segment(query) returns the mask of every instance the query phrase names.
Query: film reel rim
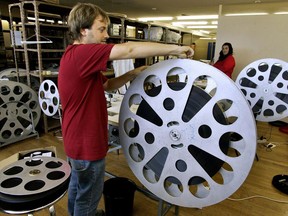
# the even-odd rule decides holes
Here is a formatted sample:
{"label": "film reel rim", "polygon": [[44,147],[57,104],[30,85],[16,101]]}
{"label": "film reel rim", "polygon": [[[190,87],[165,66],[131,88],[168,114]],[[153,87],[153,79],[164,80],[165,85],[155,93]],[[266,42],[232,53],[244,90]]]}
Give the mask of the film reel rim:
{"label": "film reel rim", "polygon": [[[179,65],[187,71],[191,70],[194,67],[203,69],[204,73],[200,74],[210,76],[216,80],[215,84],[219,86],[220,81],[223,79],[229,80],[225,75],[220,72],[218,73],[210,66],[191,60],[171,60],[160,63],[151,66],[146,72],[139,75],[130,86],[123,99],[120,111],[119,122],[120,142],[124,149],[125,156],[129,166],[135,175],[146,188],[159,197],[167,202],[181,206],[190,207],[201,207],[214,204],[222,200],[220,199],[224,196],[226,198],[231,195],[231,191],[221,191],[221,195],[222,197],[214,200],[210,200],[209,196],[201,198],[196,198],[191,195],[187,185],[191,176],[186,176],[183,173],[180,182],[186,182],[186,184],[182,184],[183,190],[182,192],[175,196],[168,194],[166,189],[162,191],[164,181],[162,176],[158,182],[148,182],[146,177],[143,174],[143,170],[148,159],[137,162],[133,161],[130,154],[128,146],[131,146],[132,142],[139,144],[137,140],[133,140],[133,138],[127,137],[124,124],[127,118],[135,119],[140,125],[146,123],[146,120],[141,119],[134,113],[130,113],[130,100],[133,94],[137,93],[143,97],[155,109],[161,113],[163,110],[164,116],[160,116],[164,119],[162,125],[166,125],[169,120],[165,120],[165,118],[169,119],[169,112],[163,108],[161,101],[164,101],[165,97],[160,93],[157,97],[157,102],[154,101],[146,95],[143,88],[138,89],[138,87],[142,85],[146,77],[157,74],[161,83],[163,89],[167,90],[166,95],[173,96],[173,92],[164,88],[168,87],[164,81],[166,75],[161,76],[161,73],[152,73],[157,70],[166,71],[162,73],[167,73],[171,68],[178,67]],[[249,106],[242,94],[233,82],[230,80],[223,83],[228,84],[233,84],[233,90],[238,92],[235,94],[242,99],[240,107],[244,106],[246,111],[250,113],[248,120],[254,128],[249,132],[245,132],[243,139],[247,142],[247,137],[251,135],[253,144],[252,145],[251,150],[247,151],[250,147],[240,150],[244,157],[248,158],[249,162],[246,168],[251,169],[254,160],[256,149],[256,124]],[[241,180],[236,182],[237,186],[230,182],[230,185],[234,186],[232,193],[234,193],[241,185],[247,177],[249,172],[245,171],[241,171],[241,166],[239,166],[239,162],[241,162],[241,158],[227,158],[223,157],[222,160],[231,164],[233,164],[234,171],[234,179],[239,177]],[[143,137],[146,132],[140,132],[141,138],[138,139],[142,142],[143,151],[146,153],[147,158],[153,158],[154,154],[148,151],[148,148]],[[199,76],[199,73],[193,74],[188,73],[188,77],[187,86],[192,86],[193,81]],[[216,93],[211,101],[214,103],[221,95],[225,93],[224,89],[217,89]],[[220,192],[220,186],[218,189],[218,184],[210,180],[209,184],[211,189],[212,190]],[[162,173],[165,176],[172,176],[169,173],[170,168],[174,169],[172,163],[171,167],[168,162],[168,168],[164,167]],[[235,96],[231,94],[224,98],[230,99],[238,105],[241,102],[234,100]],[[153,131],[164,134],[161,138],[165,139],[165,133],[161,132],[160,128],[154,127]],[[153,126],[148,122],[146,127],[141,129],[144,131],[149,131],[148,128]],[[230,130],[238,131],[237,126],[232,125]],[[181,107],[185,107],[185,102],[180,101],[178,105]],[[211,154],[214,150],[219,156],[220,154],[219,150],[212,149]],[[202,119],[198,118],[196,120],[196,124],[200,123]],[[186,99],[187,93],[177,97],[181,98],[181,96]],[[177,155],[178,159],[183,158],[184,154],[180,155]],[[211,179],[208,175],[204,175],[206,180]],[[158,143],[154,147],[159,150],[162,146],[157,147]],[[243,127],[238,133],[244,133]],[[170,161],[174,159],[170,157],[166,161]],[[192,171],[188,162],[188,170]],[[188,129],[187,131],[181,133],[182,137],[185,132],[189,133]],[[243,122],[243,117],[241,117],[239,121]],[[195,167],[200,166],[194,162]],[[201,174],[201,168],[197,168]],[[201,189],[204,195],[205,190]],[[202,112],[206,112],[204,108]],[[214,121],[213,125],[217,125]],[[226,182],[222,188],[226,186]],[[155,105],[156,102],[160,105]],[[174,120],[178,122],[182,121]],[[208,111],[209,106],[206,110]]]}

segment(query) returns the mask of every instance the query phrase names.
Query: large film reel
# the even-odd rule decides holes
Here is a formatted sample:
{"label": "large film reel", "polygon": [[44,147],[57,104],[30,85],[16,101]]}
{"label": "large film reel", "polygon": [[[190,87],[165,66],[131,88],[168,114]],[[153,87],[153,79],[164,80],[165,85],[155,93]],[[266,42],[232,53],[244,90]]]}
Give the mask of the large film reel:
{"label": "large film reel", "polygon": [[44,80],[41,84],[39,89],[38,98],[42,110],[47,116],[51,116],[55,115],[59,108],[60,101],[59,98],[59,93],[57,87],[53,81],[49,80]]}
{"label": "large film reel", "polygon": [[[6,69],[5,69],[1,71],[0,72],[0,79],[4,79],[6,78],[10,80],[11,77],[16,77],[17,75],[17,69],[15,68],[8,68]],[[24,69],[19,68],[19,70],[18,68],[19,73],[26,73],[26,70]]]}
{"label": "large film reel", "polygon": [[52,157],[32,157],[34,158],[23,159],[15,162],[0,170],[0,210],[10,213],[20,213],[31,212],[29,211],[40,209],[52,203],[67,191],[71,170],[69,164],[61,159]]}
{"label": "large film reel", "polygon": [[0,146],[4,143],[10,143],[21,139],[35,132],[35,127],[38,123],[41,115],[41,111],[37,101],[37,94],[28,86],[18,82],[2,80],[0,83],[0,133]]}
{"label": "large film reel", "polygon": [[288,94],[287,90],[288,76],[288,64],[281,60],[270,58],[268,59],[261,59],[253,62],[245,67],[238,75],[236,80],[236,84],[241,90],[244,94],[256,116],[256,120],[264,122],[270,122],[279,120],[287,117],[288,113]]}
{"label": "large film reel", "polygon": [[130,168],[145,187],[160,198],[170,203],[186,207],[202,207],[215,204],[225,199],[235,192],[245,180],[250,170],[254,160],[256,151],[256,129],[255,120],[248,103],[236,84],[224,74],[213,67],[197,61],[175,59],[161,62],[150,67],[133,81],[125,95],[121,106],[119,123],[120,141]]}
{"label": "large film reel", "polygon": [[[7,80],[18,82],[17,77],[17,69],[15,68],[8,68],[1,71],[0,72],[0,79],[9,79]],[[40,84],[39,82],[39,78],[32,76],[30,78],[30,85],[33,90],[37,92],[39,88]],[[19,76],[19,82],[23,83],[27,83],[27,73],[26,69],[18,68]]]}

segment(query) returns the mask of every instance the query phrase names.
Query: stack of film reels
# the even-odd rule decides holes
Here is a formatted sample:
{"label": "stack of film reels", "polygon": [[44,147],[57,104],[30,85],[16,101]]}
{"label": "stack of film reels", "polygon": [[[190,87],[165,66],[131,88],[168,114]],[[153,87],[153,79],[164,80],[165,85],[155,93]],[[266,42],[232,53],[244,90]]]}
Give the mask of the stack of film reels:
{"label": "stack of film reels", "polygon": [[[0,170],[0,211],[10,214],[20,214],[31,213],[53,205],[53,203],[60,199],[66,192],[68,187],[71,170],[69,164],[64,160],[50,156],[44,156],[40,150],[36,152],[33,152],[27,157],[14,162]],[[55,213],[54,208],[49,210]]]}

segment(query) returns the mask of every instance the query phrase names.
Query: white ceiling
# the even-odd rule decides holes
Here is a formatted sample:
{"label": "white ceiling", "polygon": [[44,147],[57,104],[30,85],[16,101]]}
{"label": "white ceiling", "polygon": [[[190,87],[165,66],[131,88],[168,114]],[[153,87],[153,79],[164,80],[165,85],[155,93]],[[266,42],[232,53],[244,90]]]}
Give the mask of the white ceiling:
{"label": "white ceiling", "polygon": [[[101,7],[108,12],[112,12],[126,14],[128,17],[133,18],[147,16],[179,16],[182,14],[190,15],[205,14],[217,14],[218,12],[219,5],[229,5],[250,4],[254,4],[260,0],[200,0],[149,0],[83,0],[75,0],[77,1],[69,0],[59,0],[60,4],[72,6],[78,2],[90,2],[96,4]],[[270,3],[281,2],[287,2],[287,0],[261,0],[261,2],[256,4]]]}
{"label": "white ceiling", "polygon": [[[219,5],[222,5],[222,14],[228,13],[251,12],[266,12],[271,13],[279,11],[288,11],[288,0],[54,0],[59,1],[59,4],[73,7],[78,2],[88,2],[93,3],[99,6],[109,13],[114,13],[123,14],[132,19],[132,18],[136,19],[140,17],[157,17],[170,16],[175,18],[171,21],[167,22],[159,22],[156,24],[166,25],[170,27],[171,22],[177,21],[176,17],[183,15],[215,15],[219,14]],[[8,16],[8,6],[4,6],[14,2],[19,2],[19,0],[0,0],[0,7],[1,5],[0,14]],[[215,37],[218,29],[202,29],[210,32],[211,33],[204,35],[208,37]],[[180,30],[187,32],[191,32],[191,29],[183,28]],[[193,32],[195,36],[195,28]],[[209,20],[210,23],[213,20]],[[54,1],[52,0],[46,0],[49,1]]]}
{"label": "white ceiling", "polygon": [[[94,0],[59,0],[60,4],[72,6],[78,2],[90,2],[96,4],[101,7],[108,12],[111,12],[125,14],[130,18],[134,18],[148,16],[179,16],[183,14],[187,15],[214,14],[218,14],[219,5],[228,5],[251,4],[257,4],[281,2],[287,2],[287,0],[236,0],[157,0]],[[259,1],[262,3],[254,3]]]}
{"label": "white ceiling", "polygon": [[[271,12],[271,10],[276,9],[272,6],[276,4],[279,10],[279,4],[281,5],[281,9],[288,11],[288,5],[283,8],[281,3],[287,4],[287,0],[157,0],[89,0],[58,0],[61,5],[73,6],[78,2],[88,2],[93,3],[99,6],[108,12],[113,13],[123,14],[130,18],[149,17],[170,16],[175,17],[173,21],[177,21],[176,18],[177,16],[190,15],[215,15],[219,14],[219,5],[222,5],[226,13],[249,12]],[[202,29],[211,32],[207,36],[215,37],[217,29]],[[171,21],[167,22],[167,21],[163,23],[162,21],[163,25],[167,25],[171,24]],[[190,29],[181,29],[188,32],[193,31]]]}

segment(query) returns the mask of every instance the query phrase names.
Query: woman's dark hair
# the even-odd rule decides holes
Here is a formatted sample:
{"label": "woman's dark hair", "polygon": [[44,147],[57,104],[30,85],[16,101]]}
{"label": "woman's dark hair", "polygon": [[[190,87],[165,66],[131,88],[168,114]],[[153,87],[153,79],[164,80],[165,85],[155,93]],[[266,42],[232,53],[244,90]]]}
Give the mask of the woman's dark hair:
{"label": "woman's dark hair", "polygon": [[224,55],[222,49],[219,54],[219,59],[218,60],[222,61],[223,60],[228,56],[233,54],[233,48],[231,44],[232,43],[227,42],[223,44],[222,47],[223,49],[223,46],[228,46],[229,47],[229,51],[227,55]]}

